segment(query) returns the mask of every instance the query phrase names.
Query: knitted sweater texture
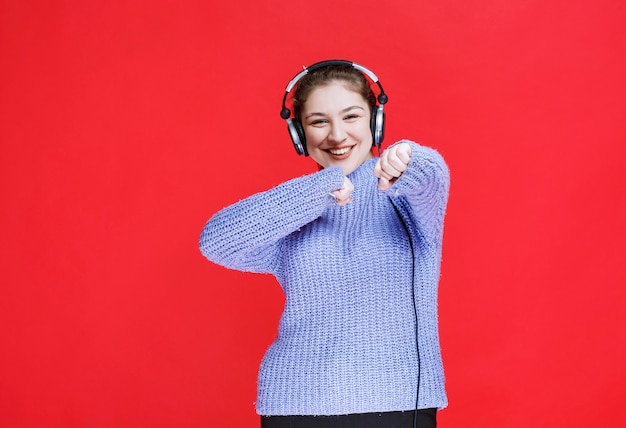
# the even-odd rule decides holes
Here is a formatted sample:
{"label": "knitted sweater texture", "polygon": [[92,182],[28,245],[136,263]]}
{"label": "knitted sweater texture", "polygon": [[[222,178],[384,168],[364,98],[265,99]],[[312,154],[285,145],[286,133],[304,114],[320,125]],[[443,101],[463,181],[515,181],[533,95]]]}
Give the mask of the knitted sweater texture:
{"label": "knitted sweater texture", "polygon": [[412,146],[411,159],[407,169],[387,191],[379,191],[373,171],[376,159],[369,160],[348,176],[354,186],[353,201],[340,207],[330,193],[343,185],[344,175],[338,166],[288,181],[268,191],[253,195],[218,212],[206,223],[200,238],[200,248],[205,257],[217,264],[243,271],[274,274],[281,286],[286,299],[276,338],[263,357],[258,380],[257,412],[262,415],[328,415],[406,410],[415,409],[417,395],[419,408],[444,408],[447,404],[438,334],[437,297],[442,247],[443,223],[449,188],[449,174],[445,162],[435,150],[404,140]]}

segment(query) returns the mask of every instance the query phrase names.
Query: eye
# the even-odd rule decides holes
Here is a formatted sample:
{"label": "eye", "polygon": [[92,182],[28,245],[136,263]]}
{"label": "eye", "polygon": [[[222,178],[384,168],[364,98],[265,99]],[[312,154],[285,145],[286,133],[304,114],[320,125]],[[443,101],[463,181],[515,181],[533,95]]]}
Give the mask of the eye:
{"label": "eye", "polygon": [[356,120],[360,118],[360,116],[361,115],[352,113],[347,115],[344,118],[344,120],[348,121],[352,121]]}
{"label": "eye", "polygon": [[317,120],[310,121],[308,125],[318,127],[323,126],[329,122],[325,119],[315,119]]}

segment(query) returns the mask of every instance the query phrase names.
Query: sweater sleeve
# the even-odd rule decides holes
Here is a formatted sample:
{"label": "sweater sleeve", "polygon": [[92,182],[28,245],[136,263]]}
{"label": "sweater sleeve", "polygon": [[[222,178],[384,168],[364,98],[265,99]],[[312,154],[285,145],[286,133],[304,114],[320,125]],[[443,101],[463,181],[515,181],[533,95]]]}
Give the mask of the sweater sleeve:
{"label": "sweater sleeve", "polygon": [[333,167],[305,176],[293,179],[267,191],[255,194],[221,210],[209,219],[202,231],[199,242],[200,251],[210,261],[228,268],[244,271],[273,274],[283,238],[321,216],[325,208],[337,203],[330,193],[343,185],[344,175],[339,167]]}
{"label": "sweater sleeve", "polygon": [[443,224],[450,186],[450,177],[448,168],[442,156],[435,150],[407,140],[403,140],[395,144],[402,142],[410,143],[411,149],[411,158],[406,170],[389,189],[390,197],[404,197],[410,206],[415,220],[423,238],[430,242],[438,242],[442,239],[443,231]]}

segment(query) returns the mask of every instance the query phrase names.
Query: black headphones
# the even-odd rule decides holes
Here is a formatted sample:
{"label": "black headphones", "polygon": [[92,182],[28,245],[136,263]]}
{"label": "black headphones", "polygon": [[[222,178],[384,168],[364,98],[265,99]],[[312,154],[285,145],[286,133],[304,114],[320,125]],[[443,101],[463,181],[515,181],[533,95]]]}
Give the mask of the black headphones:
{"label": "black headphones", "polygon": [[383,108],[388,99],[376,75],[368,69],[358,64],[344,60],[327,60],[313,64],[296,75],[289,83],[286,88],[282,103],[281,118],[286,120],[288,126],[288,130],[296,151],[300,155],[308,156],[304,130],[299,118],[291,117],[291,112],[286,105],[287,98],[290,92],[300,79],[310,72],[323,67],[338,65],[350,66],[358,70],[379,87],[380,93],[377,98],[378,104],[372,113],[370,126],[373,138],[373,146],[377,146],[379,153],[384,134],[384,120],[385,116]]}

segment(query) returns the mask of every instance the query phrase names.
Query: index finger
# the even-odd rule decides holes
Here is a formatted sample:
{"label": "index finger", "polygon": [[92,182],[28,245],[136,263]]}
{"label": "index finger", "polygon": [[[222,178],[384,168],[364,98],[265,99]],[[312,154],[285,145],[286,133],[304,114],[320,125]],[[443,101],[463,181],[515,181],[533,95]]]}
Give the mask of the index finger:
{"label": "index finger", "polygon": [[398,147],[396,151],[396,156],[403,162],[408,165],[411,159],[411,148],[408,144],[404,143],[401,143]]}

